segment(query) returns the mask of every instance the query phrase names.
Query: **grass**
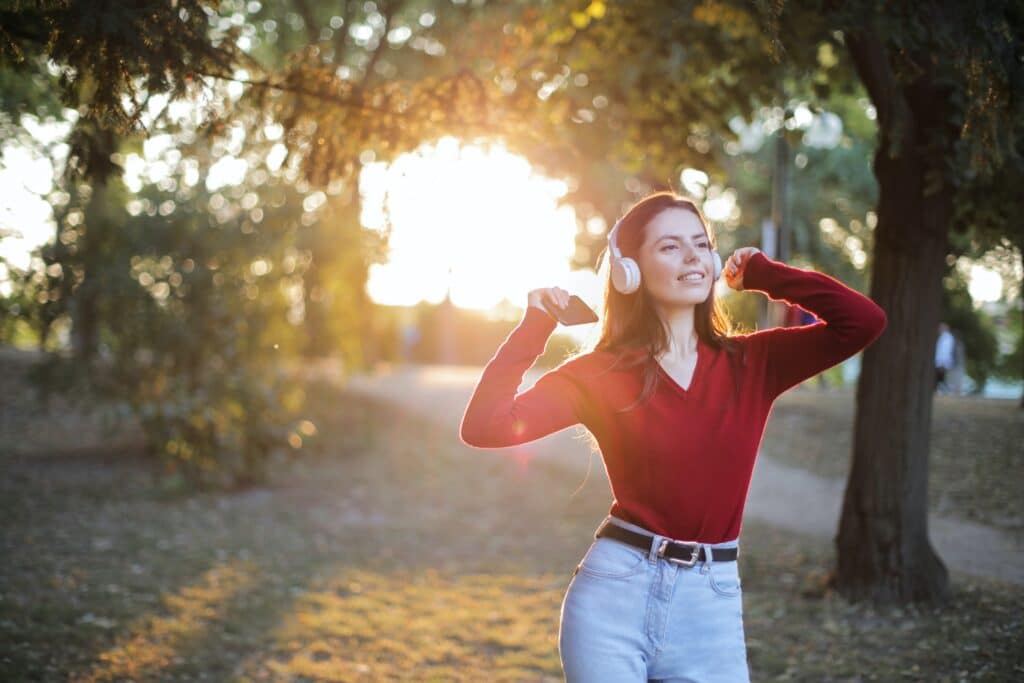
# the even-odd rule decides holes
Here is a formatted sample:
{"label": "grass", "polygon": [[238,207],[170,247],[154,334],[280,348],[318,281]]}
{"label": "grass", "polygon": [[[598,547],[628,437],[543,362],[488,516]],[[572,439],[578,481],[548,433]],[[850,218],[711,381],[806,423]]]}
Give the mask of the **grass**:
{"label": "grass", "polygon": [[[319,452],[280,470],[272,486],[229,494],[167,495],[154,480],[146,462],[129,452],[5,456],[0,490],[0,681],[245,680],[300,681],[562,681],[557,652],[558,613],[564,589],[611,500],[605,479],[593,474],[581,488],[579,476],[528,459],[528,448],[491,452],[463,448],[456,440],[456,425],[429,424],[318,384],[309,390],[321,436]],[[832,554],[828,544],[747,522],[741,538],[745,620],[751,670],[756,681],[1003,681],[1024,676],[1021,642],[1024,588],[955,575],[952,603],[938,608],[877,608],[848,604],[824,588]]]}
{"label": "grass", "polygon": [[[1024,414],[1015,400],[938,395],[934,400],[929,461],[929,503],[933,513],[974,521],[1004,530],[1018,537],[1024,536],[1024,498],[1020,494],[1024,486]],[[825,476],[845,478],[850,470],[853,419],[855,407],[853,391],[848,389],[825,391],[803,387],[784,393],[775,403],[762,446],[764,452],[781,461]]]}

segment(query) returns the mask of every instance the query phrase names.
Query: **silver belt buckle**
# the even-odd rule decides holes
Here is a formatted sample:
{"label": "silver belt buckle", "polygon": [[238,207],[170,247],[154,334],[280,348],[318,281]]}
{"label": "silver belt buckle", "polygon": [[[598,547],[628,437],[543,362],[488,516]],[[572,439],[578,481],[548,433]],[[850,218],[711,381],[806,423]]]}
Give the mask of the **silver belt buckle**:
{"label": "silver belt buckle", "polygon": [[658,550],[658,556],[670,561],[681,565],[685,567],[693,567],[698,560],[701,547],[699,544],[694,545],[693,551],[690,559],[688,560],[670,557],[666,557],[664,554],[669,544],[669,539],[663,539]]}

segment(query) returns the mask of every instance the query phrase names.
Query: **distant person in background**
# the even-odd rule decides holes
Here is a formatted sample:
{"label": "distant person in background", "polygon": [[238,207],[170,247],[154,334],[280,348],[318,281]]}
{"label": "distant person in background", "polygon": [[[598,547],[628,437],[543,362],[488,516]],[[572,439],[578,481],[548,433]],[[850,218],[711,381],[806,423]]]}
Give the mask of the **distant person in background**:
{"label": "distant person in background", "polygon": [[946,376],[949,370],[953,368],[955,363],[954,353],[955,349],[955,339],[946,322],[939,322],[939,335],[936,343],[935,356],[936,380],[934,390],[941,393],[948,393],[948,388],[946,381]]}
{"label": "distant person in background", "polygon": [[808,325],[816,323],[820,320],[817,316],[812,313],[808,311],[802,311],[801,320],[801,325]]}
{"label": "distant person in background", "polygon": [[966,347],[961,335],[954,333],[953,335],[955,340],[953,369],[946,378],[946,382],[954,394],[959,396],[964,394],[964,381],[966,374]]}
{"label": "distant person in background", "polygon": [[811,312],[794,305],[788,305],[784,318],[784,327],[795,327],[813,324],[821,320]]}

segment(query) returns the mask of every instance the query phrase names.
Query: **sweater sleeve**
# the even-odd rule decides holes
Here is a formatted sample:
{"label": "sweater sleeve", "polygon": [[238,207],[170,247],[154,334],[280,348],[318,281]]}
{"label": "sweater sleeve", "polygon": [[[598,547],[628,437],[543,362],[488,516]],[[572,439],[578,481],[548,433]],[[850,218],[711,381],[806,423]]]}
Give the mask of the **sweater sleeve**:
{"label": "sweater sleeve", "polygon": [[887,324],[887,315],[873,300],[827,275],[810,270],[800,269],[771,259],[759,252],[752,257],[746,266],[743,277],[743,289],[760,291],[773,300],[780,300],[813,313],[822,320],[811,325],[796,327],[767,329],[750,335],[749,340],[760,352],[764,360],[766,387],[770,397],[774,398],[790,388],[854,355],[869,345],[882,334]]}
{"label": "sweater sleeve", "polygon": [[498,448],[529,442],[581,422],[584,408],[585,392],[564,364],[547,372],[529,390],[516,394],[526,372],[543,352],[549,337],[558,323],[553,317],[535,306],[528,306],[521,322],[509,335],[485,367],[466,408],[460,425],[460,438],[467,445],[480,448]]}

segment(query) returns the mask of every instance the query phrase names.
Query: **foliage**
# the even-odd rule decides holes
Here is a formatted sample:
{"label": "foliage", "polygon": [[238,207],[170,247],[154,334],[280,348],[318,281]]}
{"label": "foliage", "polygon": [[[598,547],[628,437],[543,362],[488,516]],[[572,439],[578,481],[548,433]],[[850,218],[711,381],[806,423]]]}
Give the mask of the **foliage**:
{"label": "foliage", "polygon": [[0,4],[0,67],[25,72],[40,68],[42,56],[57,67],[61,97],[66,105],[80,109],[81,116],[123,133],[142,129],[147,96],[161,92],[180,98],[207,72],[227,68],[240,57],[233,39],[238,29],[211,30],[210,19],[217,12],[204,0],[179,0],[167,3],[126,2],[98,4],[89,0],[45,0],[30,3],[8,0]]}
{"label": "foliage", "polygon": [[[985,2],[981,12],[964,5],[921,12],[904,3],[877,8],[871,3],[755,3],[757,11],[747,3],[716,0],[673,4],[638,2],[623,4],[579,3],[579,7],[603,6],[600,16],[573,23],[555,7],[528,27],[538,36],[532,48],[547,72],[558,71],[545,98],[549,106],[574,111],[572,123],[557,132],[572,137],[587,159],[610,160],[648,184],[666,184],[686,165],[705,170],[722,180],[728,171],[719,144],[737,139],[727,124],[737,115],[750,120],[761,107],[785,107],[783,125],[793,125],[793,97],[806,102],[811,108],[837,111],[856,139],[866,146],[880,124],[887,132],[903,124],[904,111],[875,101],[878,122],[867,120],[850,106],[864,94],[877,95],[847,57],[850,37],[875,29],[898,50],[897,76],[908,79],[923,71],[925,62],[946,56],[938,68],[944,83],[956,90],[956,115],[961,134],[955,155],[946,160],[944,171],[954,175],[958,190],[957,217],[950,230],[975,231],[975,240],[991,246],[1009,231],[1023,201],[1014,189],[1022,172],[1022,100],[1011,95],[1024,89],[1024,71],[1015,55],[1015,33],[1022,24],[1019,2]],[[965,41],[960,26],[970,26]]]}
{"label": "foliage", "polygon": [[[360,229],[357,178],[313,188],[297,171],[307,156],[291,148],[274,162],[270,160],[290,139],[265,111],[225,87],[243,63],[255,74],[260,69],[237,47],[246,36],[269,36],[269,24],[292,25],[291,3],[242,3],[229,1],[216,8],[202,2],[171,3],[141,10],[132,4],[56,3],[5,7],[1,69],[4,107],[14,120],[23,115],[63,117],[74,123],[63,160],[55,160],[55,185],[48,197],[54,208],[55,240],[42,248],[26,273],[13,273],[17,292],[3,304],[45,342],[52,326],[71,330],[79,357],[68,363],[55,356],[38,374],[52,391],[74,392],[83,387],[124,404],[146,427],[152,451],[195,484],[239,484],[259,480],[271,455],[290,452],[316,432],[311,422],[298,420],[301,398],[277,373],[282,360],[306,354],[341,353],[354,367],[362,364],[366,262],[382,252],[376,235]],[[129,193],[119,180],[127,162],[151,145],[162,146],[163,177]],[[212,169],[224,160],[247,165],[250,172],[241,184],[216,191],[202,189]],[[265,48],[259,51],[274,67],[295,63],[304,46],[291,56]],[[186,94],[206,104],[183,115],[169,105]],[[353,44],[349,60],[361,65],[363,50]],[[372,13],[366,8],[346,17],[352,22]],[[291,81],[288,92],[298,94],[307,86]],[[100,357],[93,363],[87,357],[95,345]],[[262,98],[269,87],[251,86]]]}
{"label": "foliage", "polygon": [[[744,243],[760,243],[760,221],[772,215],[772,181],[778,171],[778,135],[784,135],[785,171],[788,177],[786,208],[783,220],[790,233],[788,260],[801,267],[810,267],[833,276],[861,291],[866,291],[874,238],[873,229],[877,218],[872,210],[877,198],[877,187],[870,169],[872,131],[863,96],[834,94],[827,107],[813,114],[805,101],[795,97],[785,111],[763,108],[750,124],[736,123],[743,144],[722,139],[717,155],[742,208],[742,217],[734,238]],[[777,125],[777,130],[768,134],[759,131]],[[827,133],[817,132],[827,126],[834,128]]]}
{"label": "foliage", "polygon": [[1024,377],[1024,313],[1019,309],[1010,313],[1007,317],[1013,340],[1013,345],[1010,352],[1000,357],[1000,360],[995,369],[995,375],[1013,381],[1018,381]]}
{"label": "foliage", "polygon": [[45,271],[35,271],[21,272],[15,265],[0,256],[0,265],[6,272],[12,291],[9,295],[0,296],[0,338],[13,345],[31,340],[36,342],[45,338],[40,333],[40,329],[48,327],[46,312],[49,304],[47,290],[41,283],[45,276]]}
{"label": "foliage", "polygon": [[[146,185],[127,205],[112,194],[106,209],[118,225],[105,246],[104,267],[90,270],[93,286],[103,290],[100,318],[118,323],[102,329],[100,358],[84,383],[90,394],[119,402],[139,419],[146,432],[150,451],[193,485],[238,485],[261,480],[269,458],[296,450],[316,428],[299,417],[303,397],[280,374],[279,362],[302,338],[287,320],[304,261],[294,245],[298,223],[279,220],[268,206],[269,221],[253,210],[257,196],[240,186],[223,194],[189,186],[183,176],[177,193]],[[66,303],[78,285],[71,276],[78,255],[76,231],[101,224],[86,214],[85,220],[60,223],[57,243],[68,249],[51,291],[56,302]],[[74,376],[69,367],[82,361],[54,356],[38,376],[51,379]],[[75,391],[76,386],[59,383],[50,390]]]}

